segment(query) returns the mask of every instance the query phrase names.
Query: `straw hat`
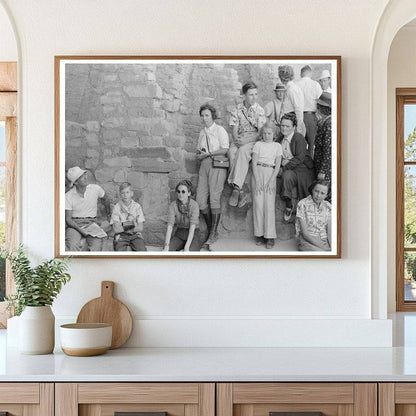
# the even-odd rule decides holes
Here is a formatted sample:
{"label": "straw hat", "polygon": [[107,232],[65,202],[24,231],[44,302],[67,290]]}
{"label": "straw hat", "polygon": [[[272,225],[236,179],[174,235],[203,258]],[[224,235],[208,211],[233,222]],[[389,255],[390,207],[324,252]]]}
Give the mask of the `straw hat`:
{"label": "straw hat", "polygon": [[319,78],[319,80],[326,78],[331,78],[331,76],[329,70],[323,70]]}

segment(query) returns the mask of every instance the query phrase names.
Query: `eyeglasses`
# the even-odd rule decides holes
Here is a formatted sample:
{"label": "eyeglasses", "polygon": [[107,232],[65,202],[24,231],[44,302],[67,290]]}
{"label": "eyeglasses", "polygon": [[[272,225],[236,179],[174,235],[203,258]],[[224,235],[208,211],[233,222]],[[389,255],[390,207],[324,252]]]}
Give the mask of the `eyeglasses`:
{"label": "eyeglasses", "polygon": [[175,191],[179,194],[181,193],[184,194],[188,191],[185,190],[179,190]]}

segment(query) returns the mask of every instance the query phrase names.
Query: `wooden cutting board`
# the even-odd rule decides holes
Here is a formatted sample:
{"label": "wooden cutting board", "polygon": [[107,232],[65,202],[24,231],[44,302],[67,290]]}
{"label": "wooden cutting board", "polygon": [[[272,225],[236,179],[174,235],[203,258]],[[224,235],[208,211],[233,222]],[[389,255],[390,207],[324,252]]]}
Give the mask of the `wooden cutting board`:
{"label": "wooden cutting board", "polygon": [[83,306],[77,317],[77,323],[107,323],[112,325],[112,337],[111,350],[121,346],[127,341],[131,334],[132,330],[132,317],[127,307],[120,301],[114,298],[113,294],[115,283],[111,281],[101,281],[101,296],[90,301]]}

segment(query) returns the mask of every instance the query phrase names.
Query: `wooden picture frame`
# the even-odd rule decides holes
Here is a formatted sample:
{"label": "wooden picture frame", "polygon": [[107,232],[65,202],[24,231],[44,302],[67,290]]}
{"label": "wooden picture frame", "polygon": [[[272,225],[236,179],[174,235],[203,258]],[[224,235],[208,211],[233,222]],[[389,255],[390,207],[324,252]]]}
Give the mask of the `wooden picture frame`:
{"label": "wooden picture frame", "polygon": [[[55,256],[60,257],[70,255],[77,257],[198,258],[341,258],[341,56],[55,56]],[[214,147],[225,149],[216,135],[225,143],[224,128],[232,148],[234,141],[247,152],[249,162],[254,141],[262,137],[262,126],[267,119],[280,124],[282,114],[292,106],[297,116],[309,121],[307,138],[312,137],[317,112],[316,105],[317,100],[324,112],[321,119],[327,123],[318,131],[321,153],[317,156],[312,153],[318,146],[311,145],[297,134],[307,131],[301,122],[297,128],[291,119],[283,123],[293,134],[286,134],[286,147],[270,143],[271,155],[261,143],[255,149],[256,173],[253,177],[250,162],[247,175],[240,188],[236,188],[238,175],[244,175],[244,169],[234,168],[232,178],[227,173],[214,180],[209,175],[208,202],[201,180],[197,198],[200,205],[175,203],[176,187],[181,180],[189,180],[196,189],[202,163],[211,172],[208,162],[212,152],[205,148],[204,130],[214,135]],[[125,182],[132,184],[127,190],[141,206],[145,221],[137,214],[114,214],[114,208],[120,201],[120,185]],[[308,196],[307,188],[319,174],[331,184],[324,204],[317,200],[315,208],[310,208],[311,199],[298,205],[298,201]],[[316,85],[320,78],[324,90],[330,84],[329,91],[317,99],[303,96],[304,108],[299,105],[300,70]],[[288,165],[279,171],[277,185],[258,186],[253,195],[252,186],[262,180],[258,175],[269,168],[272,173],[281,160]],[[86,185],[94,184],[95,196],[88,195],[85,200],[97,202],[95,210],[77,211],[80,197],[84,201]],[[203,126],[201,116],[204,104],[210,104],[208,114],[217,116],[215,134]],[[291,198],[281,187],[286,170],[293,170],[296,183],[290,188]],[[264,232],[264,239],[254,235],[253,222],[256,221],[256,234],[260,233],[262,219],[271,213],[276,218]],[[199,207],[204,214],[211,212],[214,226],[206,227],[205,214],[194,220]],[[166,248],[166,229],[173,220],[175,224],[172,234],[176,240],[168,239],[170,252]],[[85,226],[90,233],[105,231],[106,236],[99,241],[86,237]],[[277,195],[266,210],[258,199],[260,194],[267,200],[274,191]],[[135,215],[134,232],[119,226]],[[190,222],[197,227],[189,252],[191,237],[187,239]],[[228,201],[234,189],[240,190],[236,193],[237,206],[230,206]],[[213,238],[200,248],[194,244],[198,233],[201,244],[208,238],[210,230]],[[256,96],[250,98],[242,92],[247,81],[256,83],[246,85]],[[256,137],[247,151],[244,141],[251,133]],[[320,173],[309,160],[309,155],[320,160]],[[306,230],[313,237],[298,238],[299,231]],[[140,237],[136,247],[129,236],[135,233]],[[297,163],[308,171],[307,179],[298,170]],[[297,218],[295,206],[300,207],[299,218],[306,212],[304,222]],[[253,221],[253,204],[256,212],[264,212]],[[282,107],[281,112],[272,107],[274,100]],[[217,190],[223,179],[225,183],[222,192]],[[284,86],[279,85],[279,66]],[[277,238],[271,238],[275,224]],[[75,184],[83,174],[82,185]],[[178,222],[186,228],[177,231]],[[242,149],[235,147],[234,152],[244,153]],[[144,244],[148,251],[131,251],[142,249]],[[277,139],[285,144],[284,136]],[[309,210],[314,209],[312,220]]]}

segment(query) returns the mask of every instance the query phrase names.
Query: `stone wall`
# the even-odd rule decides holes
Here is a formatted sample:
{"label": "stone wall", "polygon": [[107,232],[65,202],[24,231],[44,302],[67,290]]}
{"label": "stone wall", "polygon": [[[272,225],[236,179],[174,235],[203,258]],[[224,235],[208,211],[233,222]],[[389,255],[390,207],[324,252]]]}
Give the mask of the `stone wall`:
{"label": "stone wall", "polygon": [[[146,217],[144,236],[147,244],[160,247],[163,243],[169,202],[175,198],[174,188],[180,179],[190,179],[196,188],[199,165],[195,152],[201,125],[199,110],[201,104],[209,102],[218,109],[218,122],[228,130],[229,111],[241,100],[240,92],[242,84],[250,78],[259,85],[259,101],[262,106],[274,97],[273,89],[277,81],[276,66],[266,65],[242,65],[184,64],[144,65],[126,64],[67,64],[65,82],[66,139],[65,156],[65,167],[79,166],[92,172],[92,180],[102,186],[113,203],[117,201],[119,184],[125,181],[132,182],[135,198],[142,206]],[[220,231],[223,236],[232,235],[247,237],[252,236],[252,215],[250,205],[244,209],[229,208],[226,201],[231,189],[226,186],[222,203],[223,216]],[[293,238],[293,227],[282,223],[282,205],[277,201],[278,238],[284,239]]]}

